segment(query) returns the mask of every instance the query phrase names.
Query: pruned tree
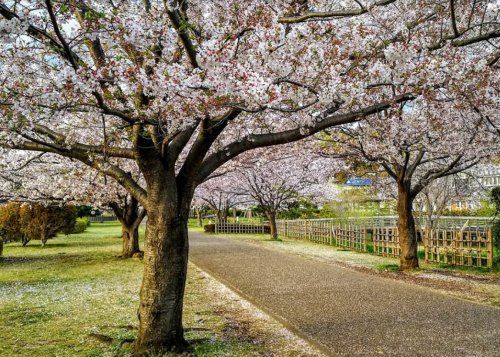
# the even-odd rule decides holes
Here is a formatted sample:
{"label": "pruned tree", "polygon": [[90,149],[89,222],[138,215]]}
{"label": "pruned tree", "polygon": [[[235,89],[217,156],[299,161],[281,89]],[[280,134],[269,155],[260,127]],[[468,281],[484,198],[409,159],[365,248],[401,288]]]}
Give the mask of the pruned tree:
{"label": "pruned tree", "polygon": [[57,233],[71,234],[75,226],[77,214],[75,206],[44,205],[39,203],[23,204],[20,210],[21,227],[23,234],[22,241],[22,245],[25,246],[32,240],[40,240],[43,248],[49,239],[56,237]]}
{"label": "pruned tree", "polygon": [[[306,3],[298,7],[286,0],[269,3],[255,0],[169,1],[32,1],[0,1],[0,143],[11,149],[50,152],[79,161],[99,171],[124,187],[148,212],[143,282],[140,296],[138,337],[135,347],[137,352],[183,350],[186,345],[181,324],[188,252],[187,221],[195,188],[228,161],[249,150],[296,141],[333,126],[358,121],[416,99],[423,101],[444,90],[450,93],[461,92],[470,99],[477,98],[478,88],[495,87],[491,80],[498,57],[495,41],[499,34],[491,29],[498,14],[488,1],[477,1],[473,7],[461,4],[437,6],[434,1],[407,0],[359,3],[356,16],[323,16],[323,22],[308,21],[318,16],[303,15],[313,7]],[[135,161],[144,179],[143,185],[111,158]],[[463,105],[473,105],[488,120],[495,111],[485,109],[481,101],[472,100]],[[331,7],[331,1],[315,1],[313,11]],[[454,21],[459,33],[448,31]]]}

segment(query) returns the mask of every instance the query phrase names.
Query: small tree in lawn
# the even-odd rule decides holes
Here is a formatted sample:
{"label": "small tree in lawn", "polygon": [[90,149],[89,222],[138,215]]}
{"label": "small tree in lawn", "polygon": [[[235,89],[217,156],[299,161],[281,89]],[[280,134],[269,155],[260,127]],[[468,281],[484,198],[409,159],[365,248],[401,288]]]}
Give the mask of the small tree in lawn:
{"label": "small tree in lawn", "polygon": [[22,230],[20,214],[21,208],[21,203],[10,202],[0,206],[0,244],[2,254],[4,242],[15,241],[22,241],[24,237],[23,231]]}
{"label": "small tree in lawn", "polygon": [[[137,352],[183,350],[186,344],[181,323],[188,254],[187,222],[195,189],[225,163],[250,150],[297,141],[331,127],[361,120],[409,101],[425,101],[445,92],[452,101],[457,100],[456,93],[461,91],[465,107],[475,106],[488,119],[495,110],[486,111],[475,93],[484,87],[497,88],[492,82],[498,57],[495,42],[499,35],[495,27],[497,12],[487,1],[436,4],[432,1],[412,1],[348,2],[315,1],[310,8],[308,2],[240,0],[188,1],[73,1],[63,2],[45,1],[0,1],[0,143],[12,149],[50,152],[76,160],[101,172],[125,188],[148,212],[144,277],[140,296]],[[132,177],[114,158],[135,161],[144,179],[144,184]],[[490,97],[495,103],[496,91]]]}
{"label": "small tree in lawn", "polygon": [[59,233],[70,234],[73,230],[76,222],[77,212],[75,206],[47,206],[37,203],[32,204],[25,204],[21,206],[20,215],[23,237],[23,246],[27,245],[32,240],[40,240],[43,248],[49,239],[53,238]]}

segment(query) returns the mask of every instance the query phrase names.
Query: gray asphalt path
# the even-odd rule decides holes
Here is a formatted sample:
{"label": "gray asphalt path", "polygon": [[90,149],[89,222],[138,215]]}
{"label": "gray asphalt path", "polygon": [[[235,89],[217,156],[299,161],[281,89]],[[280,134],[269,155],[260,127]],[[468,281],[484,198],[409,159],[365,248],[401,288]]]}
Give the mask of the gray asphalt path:
{"label": "gray asphalt path", "polygon": [[330,355],[452,356],[500,356],[500,308],[490,307],[454,298],[414,285],[366,274],[345,268],[265,248],[249,243],[190,232],[190,261],[213,276],[271,315],[285,323],[290,329],[314,343]]}

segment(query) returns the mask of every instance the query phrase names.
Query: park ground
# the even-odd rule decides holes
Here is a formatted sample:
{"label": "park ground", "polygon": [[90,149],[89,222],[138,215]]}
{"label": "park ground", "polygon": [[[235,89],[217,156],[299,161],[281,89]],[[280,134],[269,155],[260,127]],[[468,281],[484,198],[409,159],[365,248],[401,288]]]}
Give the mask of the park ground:
{"label": "park ground", "polygon": [[[112,222],[92,225],[84,234],[57,237],[42,248],[34,241],[24,248],[15,243],[6,245],[4,258],[0,265],[0,356],[125,356],[130,354],[132,341],[137,334],[137,320],[136,313],[143,266],[139,259],[119,259],[121,245],[119,224]],[[186,336],[192,345],[192,356],[294,356],[319,355],[315,350],[275,321],[194,266],[190,264],[187,285],[185,318]]]}
{"label": "park ground", "polygon": [[[119,223],[94,223],[84,234],[56,237],[43,249],[35,241],[26,247],[8,243],[5,250],[5,258],[0,263],[0,328],[2,335],[0,342],[0,356],[74,356],[130,355],[131,343],[137,332],[136,312],[142,272],[142,262],[136,259],[123,260],[118,257],[121,246]],[[189,268],[185,316],[186,336],[191,342],[193,356],[297,356],[320,355],[316,350],[264,313],[192,264]],[[395,270],[397,260],[343,250],[328,246],[290,239],[271,241],[265,235],[237,235],[229,238],[273,251],[277,250],[309,260],[332,264],[368,275],[376,275],[426,287],[432,290],[488,305],[500,306],[500,271],[473,269],[459,270],[425,264],[418,272],[400,273]],[[199,231],[193,222],[190,230]]]}

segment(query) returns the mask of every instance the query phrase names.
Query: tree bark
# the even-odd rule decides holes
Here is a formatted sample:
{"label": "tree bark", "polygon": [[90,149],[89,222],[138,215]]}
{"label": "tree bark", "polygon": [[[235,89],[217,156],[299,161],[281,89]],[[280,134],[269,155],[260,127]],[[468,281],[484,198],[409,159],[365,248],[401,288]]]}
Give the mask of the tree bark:
{"label": "tree bark", "polygon": [[30,241],[30,239],[25,236],[27,235],[24,235],[22,239],[22,246],[25,247]]}
{"label": "tree bark", "polygon": [[137,354],[148,353],[183,352],[188,345],[184,338],[182,320],[184,292],[187,272],[188,252],[188,214],[182,216],[176,208],[168,207],[164,200],[158,200],[158,204],[150,205],[155,208],[152,211],[148,210],[148,219],[146,229],[146,239],[144,261],[144,274],[140,296],[140,304],[138,312],[139,320],[139,332],[135,347]]}
{"label": "tree bark", "polygon": [[127,226],[127,225],[122,223],[122,253],[121,258],[130,258],[137,255],[142,256],[142,253],[139,247],[139,229],[138,225]]}
{"label": "tree bark", "polygon": [[0,257],[4,256],[3,255],[3,251],[4,247],[3,237],[0,237]]}
{"label": "tree bark", "polygon": [[269,220],[270,226],[270,233],[271,239],[275,240],[279,238],[278,237],[276,222],[276,213],[274,212],[266,212],[266,215]]}
{"label": "tree bark", "polygon": [[410,184],[404,183],[398,183],[398,200],[397,204],[398,216],[398,230],[400,249],[400,270],[411,270],[419,267],[418,256],[418,246],[415,226],[415,222],[412,209],[413,199],[410,188]]}
{"label": "tree bark", "polygon": [[113,210],[122,226],[122,251],[121,258],[130,258],[136,256],[142,257],[143,253],[140,249],[139,244],[139,227],[146,214],[145,210],[140,207],[137,200],[132,197],[126,197],[121,204],[117,202],[108,203]]}

